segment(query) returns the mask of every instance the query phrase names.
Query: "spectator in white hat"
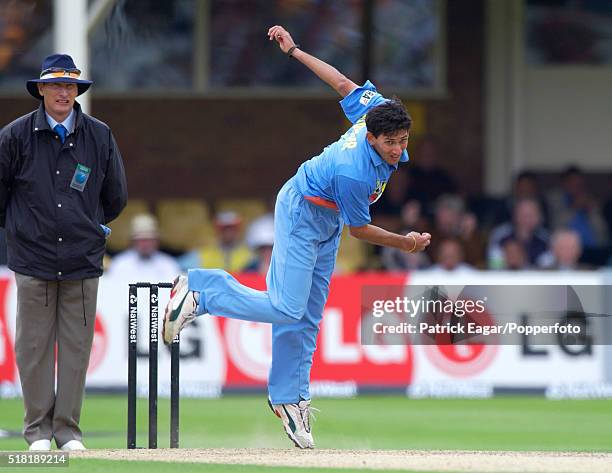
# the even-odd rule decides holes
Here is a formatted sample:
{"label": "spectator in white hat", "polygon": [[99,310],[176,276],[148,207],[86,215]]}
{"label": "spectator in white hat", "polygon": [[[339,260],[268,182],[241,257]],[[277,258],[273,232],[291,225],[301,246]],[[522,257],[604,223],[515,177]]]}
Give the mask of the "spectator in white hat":
{"label": "spectator in white hat", "polygon": [[149,214],[138,214],[131,221],[131,244],[130,248],[119,254],[112,259],[108,272],[109,277],[125,279],[127,283],[140,281],[157,282],[171,281],[179,270],[178,264],[171,256],[159,251],[159,230],[156,218]]}

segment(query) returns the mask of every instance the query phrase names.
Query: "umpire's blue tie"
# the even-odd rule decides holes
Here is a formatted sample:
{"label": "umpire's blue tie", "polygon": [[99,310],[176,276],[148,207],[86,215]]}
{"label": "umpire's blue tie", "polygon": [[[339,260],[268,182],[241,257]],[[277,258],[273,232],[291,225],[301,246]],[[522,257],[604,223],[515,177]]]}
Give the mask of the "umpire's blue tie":
{"label": "umpire's blue tie", "polygon": [[61,124],[57,124],[54,128],[54,130],[58,135],[63,145],[67,134],[67,129]]}

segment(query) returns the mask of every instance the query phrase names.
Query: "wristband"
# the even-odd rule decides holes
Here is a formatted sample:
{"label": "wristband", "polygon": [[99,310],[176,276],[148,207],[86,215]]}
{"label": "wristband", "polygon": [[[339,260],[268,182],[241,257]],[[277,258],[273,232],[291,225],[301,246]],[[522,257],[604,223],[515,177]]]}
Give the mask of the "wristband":
{"label": "wristband", "polygon": [[296,44],[290,48],[289,49],[286,54],[290,57],[293,57],[293,53],[295,50],[296,49],[302,47],[298,44]]}
{"label": "wristband", "polygon": [[412,249],[407,252],[409,253],[413,253],[416,248],[417,244],[416,238],[411,234],[407,236],[409,236],[412,237],[414,241],[414,245]]}

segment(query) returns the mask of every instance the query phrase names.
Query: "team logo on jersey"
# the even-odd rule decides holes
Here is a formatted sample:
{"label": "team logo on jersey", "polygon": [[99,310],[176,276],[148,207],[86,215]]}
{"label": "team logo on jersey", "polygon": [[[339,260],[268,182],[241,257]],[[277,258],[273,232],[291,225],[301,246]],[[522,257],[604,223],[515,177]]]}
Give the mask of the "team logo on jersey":
{"label": "team logo on jersey", "polygon": [[376,93],[375,92],[370,90],[365,90],[367,91],[364,91],[359,100],[359,101],[362,105],[367,106],[371,100],[375,97]]}
{"label": "team logo on jersey", "polygon": [[369,200],[370,204],[372,204],[376,202],[381,196],[385,189],[387,182],[385,181],[381,181],[377,179],[376,186],[376,187],[373,193],[369,196]]}

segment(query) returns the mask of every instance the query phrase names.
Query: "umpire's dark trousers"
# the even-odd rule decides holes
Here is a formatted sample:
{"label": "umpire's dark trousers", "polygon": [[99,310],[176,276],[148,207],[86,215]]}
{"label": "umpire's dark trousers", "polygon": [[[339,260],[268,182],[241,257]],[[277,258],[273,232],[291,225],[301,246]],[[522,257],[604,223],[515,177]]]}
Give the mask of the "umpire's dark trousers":
{"label": "umpire's dark trousers", "polygon": [[[81,441],[82,435],[79,424],[86,375],[94,332],[98,284],[98,278],[64,281],[47,281],[16,273],[17,293],[17,309],[15,351],[22,389],[25,410],[24,423],[24,437],[28,444],[41,439],[55,439],[58,448],[73,439]],[[56,377],[56,343],[57,347],[57,382]]]}

